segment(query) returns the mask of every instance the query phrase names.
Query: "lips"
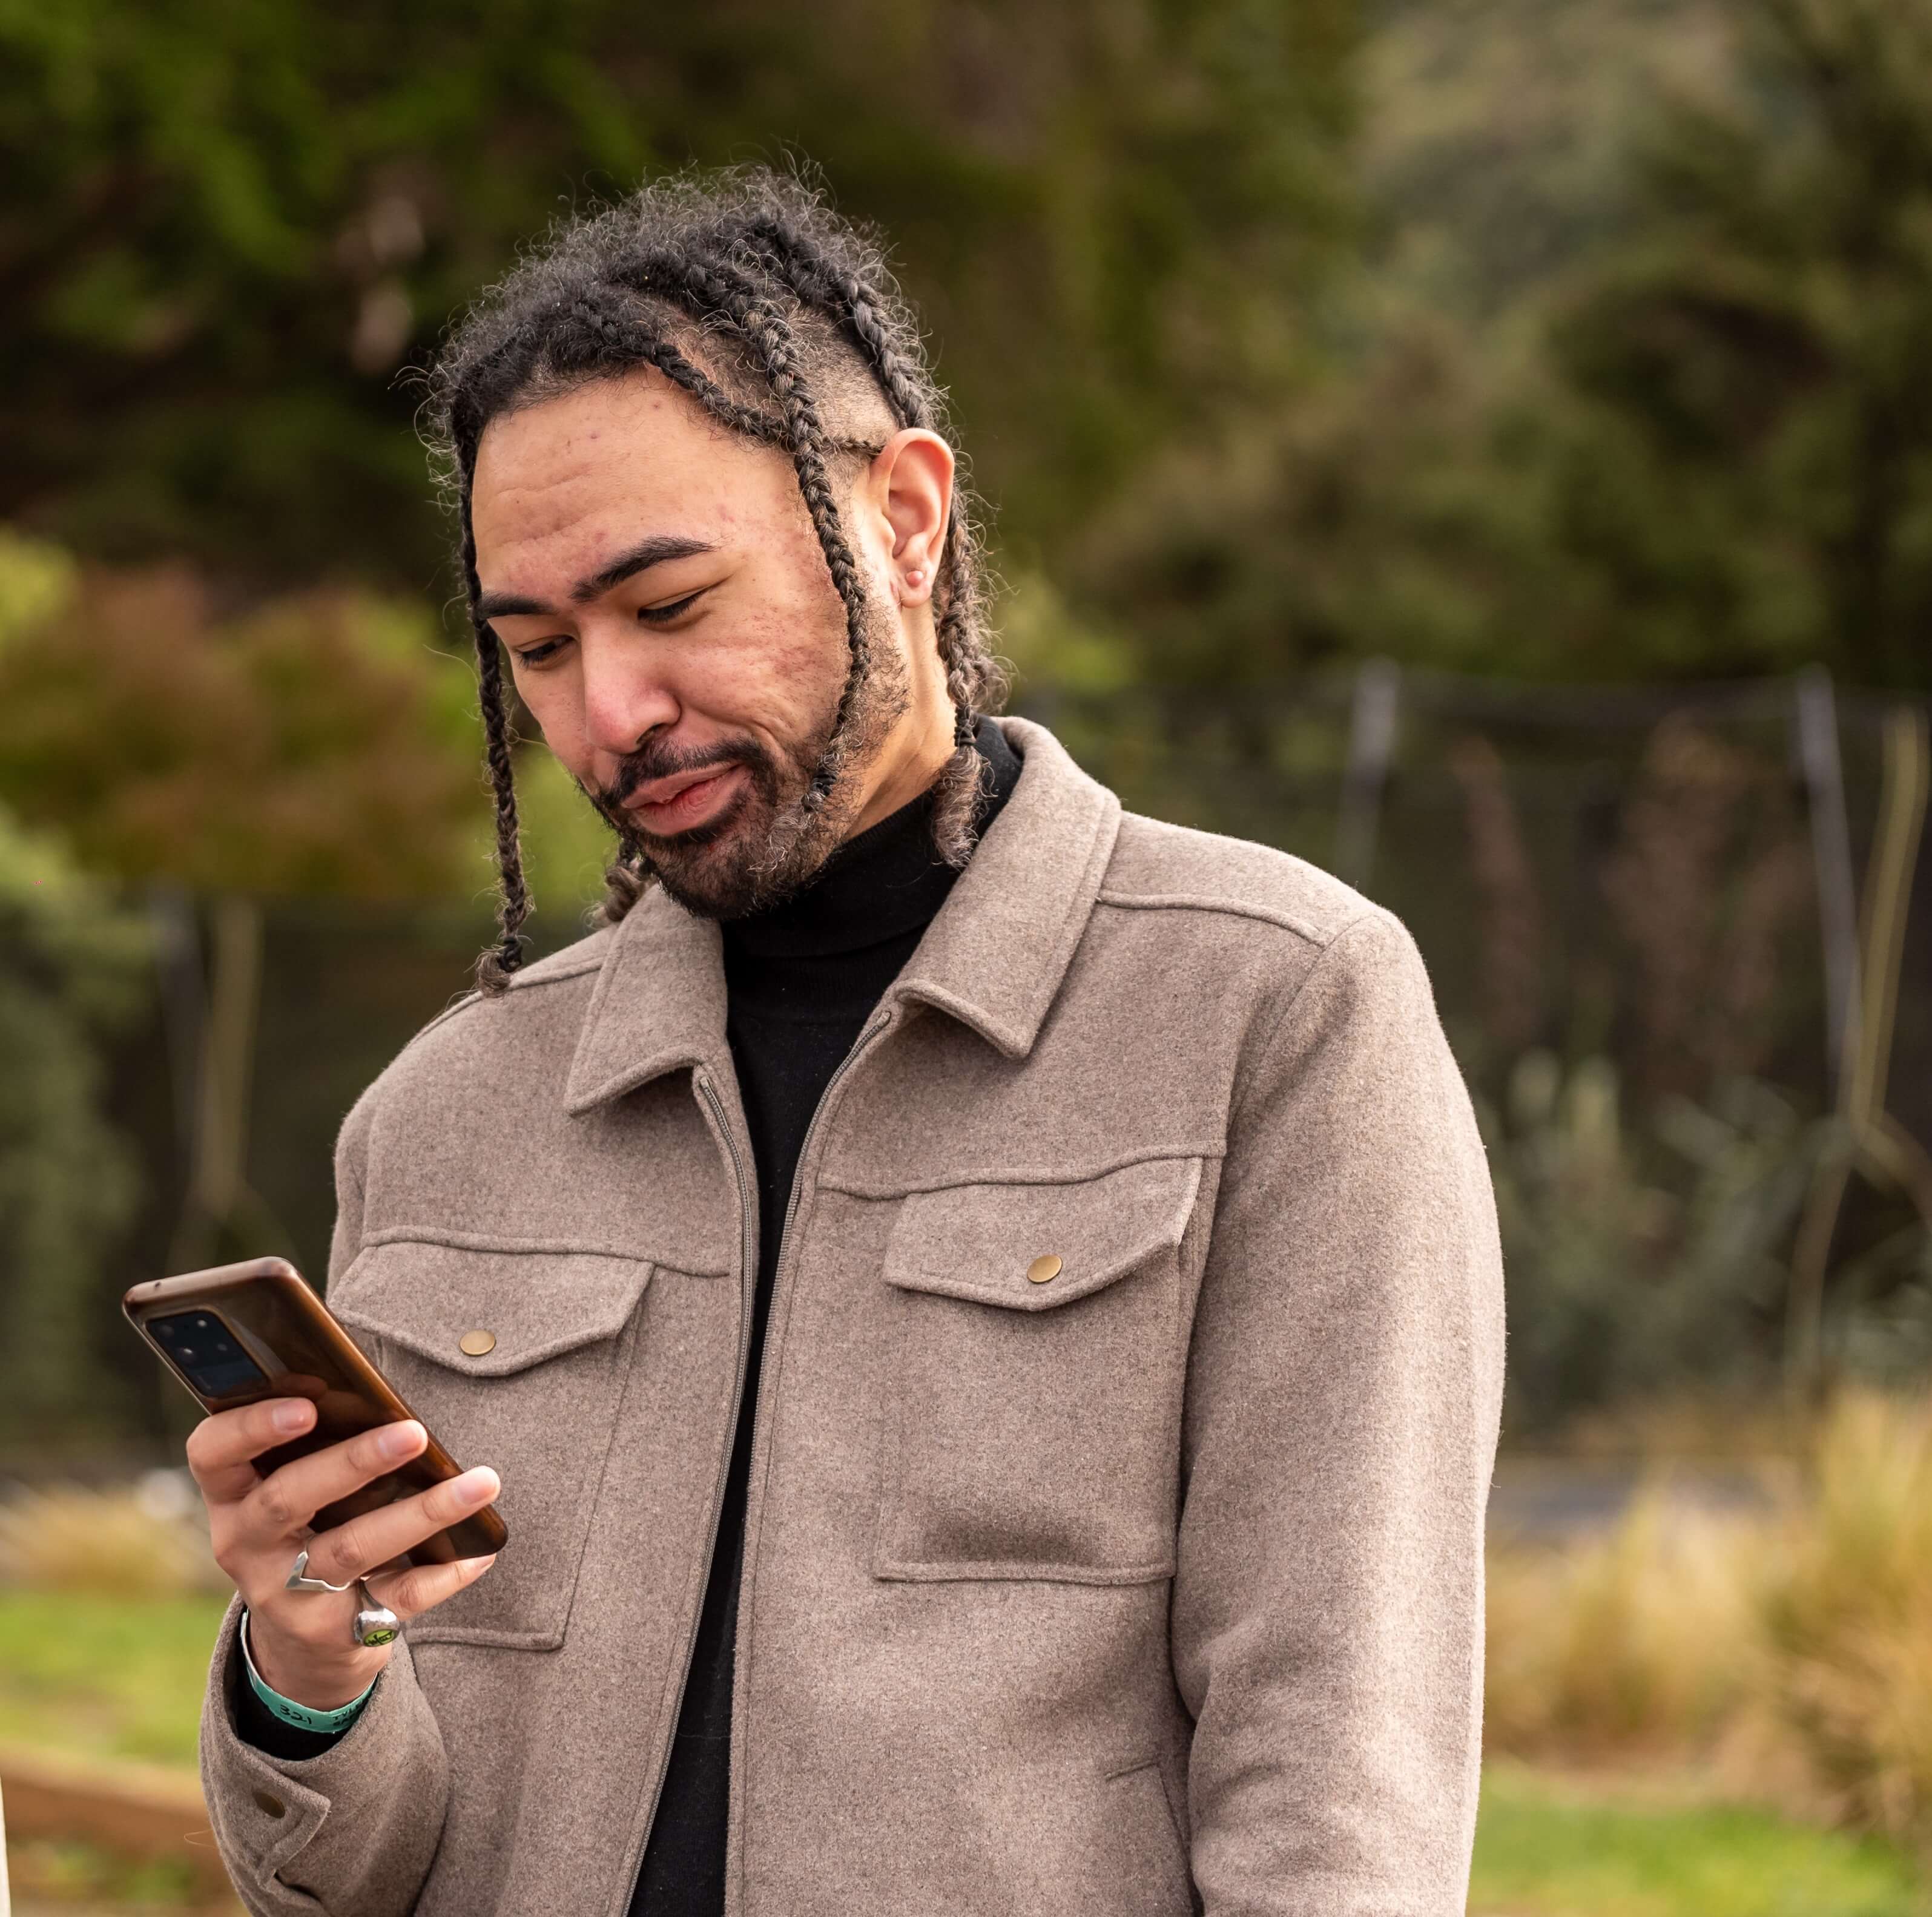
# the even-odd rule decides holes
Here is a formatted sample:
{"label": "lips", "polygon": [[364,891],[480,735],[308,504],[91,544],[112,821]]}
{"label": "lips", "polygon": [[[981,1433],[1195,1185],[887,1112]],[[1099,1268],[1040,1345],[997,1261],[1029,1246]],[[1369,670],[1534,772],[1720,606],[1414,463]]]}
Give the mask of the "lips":
{"label": "lips", "polygon": [[676,799],[681,794],[698,785],[717,778],[732,769],[731,762],[728,761],[646,782],[637,786],[625,802],[627,807],[634,808],[662,807]]}
{"label": "lips", "polygon": [[664,837],[707,822],[728,804],[745,771],[737,762],[727,762],[644,783],[625,801],[623,808],[652,835]]}

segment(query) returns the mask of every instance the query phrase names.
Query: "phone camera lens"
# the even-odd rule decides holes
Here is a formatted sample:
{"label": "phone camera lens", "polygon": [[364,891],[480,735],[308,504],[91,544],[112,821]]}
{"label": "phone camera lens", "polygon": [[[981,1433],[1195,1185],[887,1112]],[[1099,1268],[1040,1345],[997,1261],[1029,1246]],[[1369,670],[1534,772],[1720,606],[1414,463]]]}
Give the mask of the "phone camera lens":
{"label": "phone camera lens", "polygon": [[242,1393],[266,1390],[268,1378],[223,1319],[208,1312],[183,1311],[150,1322],[148,1328],[173,1367],[184,1376],[196,1394],[206,1399],[231,1397]]}

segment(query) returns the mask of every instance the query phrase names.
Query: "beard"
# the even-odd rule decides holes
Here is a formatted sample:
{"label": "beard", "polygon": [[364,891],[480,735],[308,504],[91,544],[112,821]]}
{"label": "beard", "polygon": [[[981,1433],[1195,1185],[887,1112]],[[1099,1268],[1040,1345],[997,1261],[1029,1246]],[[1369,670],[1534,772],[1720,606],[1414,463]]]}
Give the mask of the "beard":
{"label": "beard", "polygon": [[[906,668],[884,625],[880,607],[868,597],[868,667],[854,688],[842,726],[837,718],[845,675],[831,675],[808,734],[776,753],[748,732],[731,735],[705,747],[681,750],[667,740],[649,741],[622,760],[611,783],[586,795],[619,836],[620,855],[694,915],[723,921],[740,918],[780,905],[808,885],[847,834],[860,804],[852,774],[870,763],[908,704]],[[682,833],[663,837],[644,831],[622,808],[625,800],[645,783],[670,776],[728,767],[742,768],[747,777],[736,798],[721,816]],[[820,804],[810,802],[821,766],[830,774],[830,789]]]}

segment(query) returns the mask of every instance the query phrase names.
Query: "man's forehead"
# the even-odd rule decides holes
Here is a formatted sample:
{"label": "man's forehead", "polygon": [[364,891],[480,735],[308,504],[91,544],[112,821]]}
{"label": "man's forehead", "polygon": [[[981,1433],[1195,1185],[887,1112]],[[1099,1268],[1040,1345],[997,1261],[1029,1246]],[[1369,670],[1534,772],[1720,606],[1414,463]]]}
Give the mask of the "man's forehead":
{"label": "man's forehead", "polygon": [[658,483],[670,469],[687,481],[695,464],[729,463],[758,449],[700,413],[653,372],[591,382],[562,394],[511,409],[489,421],[478,442],[473,492],[544,491],[584,484],[628,490]]}
{"label": "man's forehead", "polygon": [[[608,568],[649,541],[715,548],[735,542],[763,501],[782,511],[794,485],[788,461],[700,418],[668,395],[610,392],[620,382],[608,382],[505,415],[487,429],[479,447],[471,494],[471,522],[486,584],[555,594]],[[496,579],[494,573],[541,571],[542,580]]]}

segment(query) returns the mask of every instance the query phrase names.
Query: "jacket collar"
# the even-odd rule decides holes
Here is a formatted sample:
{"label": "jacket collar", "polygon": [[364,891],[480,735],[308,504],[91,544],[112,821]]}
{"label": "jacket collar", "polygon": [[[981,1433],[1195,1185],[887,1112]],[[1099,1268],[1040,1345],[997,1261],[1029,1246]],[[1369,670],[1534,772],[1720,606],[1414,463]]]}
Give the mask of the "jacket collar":
{"label": "jacket collar", "polygon": [[581,1028],[566,1088],[566,1110],[578,1116],[674,1069],[710,1068],[730,1082],[725,1031],[726,1000],[720,935],[716,923],[692,915],[654,887],[622,921],[608,948]]}
{"label": "jacket collar", "polygon": [[1028,1055],[1084,931],[1117,837],[1121,809],[1115,795],[1082,772],[1048,731],[1027,720],[1005,719],[1001,726],[1024,761],[1019,781],[885,1001],[919,1000],[954,1016],[1012,1059]]}
{"label": "jacket collar", "polygon": [[[1085,928],[1118,834],[1121,809],[1115,796],[1082,772],[1043,726],[1010,717],[1000,723],[1024,762],[1018,783],[884,1002],[920,1001],[957,1018],[1010,1058],[1028,1053]],[[622,922],[608,950],[584,1023],[567,1085],[567,1109],[578,1116],[675,1069],[707,1067],[728,1078],[725,991],[718,928],[688,913],[654,888]]]}

